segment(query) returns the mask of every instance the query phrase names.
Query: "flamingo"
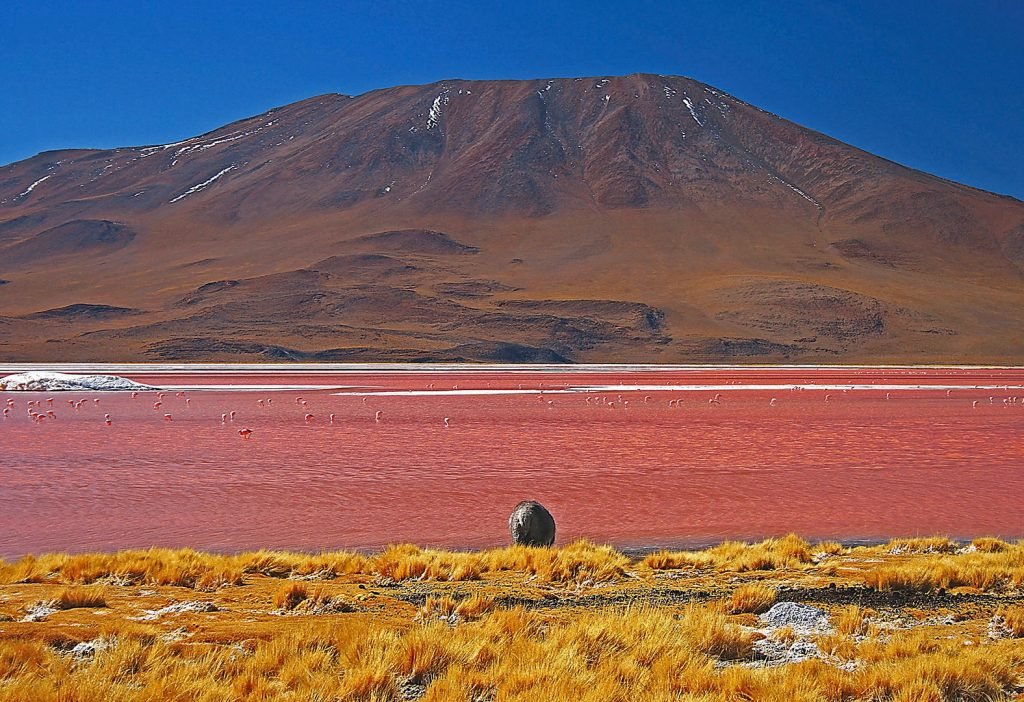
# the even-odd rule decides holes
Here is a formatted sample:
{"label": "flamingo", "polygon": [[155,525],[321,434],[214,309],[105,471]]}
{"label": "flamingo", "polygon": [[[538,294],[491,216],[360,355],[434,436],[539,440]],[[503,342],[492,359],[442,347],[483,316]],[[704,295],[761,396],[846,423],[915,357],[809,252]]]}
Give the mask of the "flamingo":
{"label": "flamingo", "polygon": [[776,406],[777,402],[777,399],[775,398],[771,398],[769,405],[773,407]]}
{"label": "flamingo", "polygon": [[264,407],[264,402],[262,399],[258,399],[257,402],[258,406],[263,407]]}
{"label": "flamingo", "polygon": [[10,408],[4,408],[3,411],[3,416],[5,419],[9,417],[10,412]]}
{"label": "flamingo", "polygon": [[94,404],[98,405],[100,401],[99,398],[94,398],[93,400]]}
{"label": "flamingo", "polygon": [[164,414],[162,418],[166,421],[172,421],[172,415],[170,414]]}
{"label": "flamingo", "polygon": [[190,398],[186,398],[185,401],[186,406],[189,407],[190,407],[190,402],[191,402]]}
{"label": "flamingo", "polygon": [[310,413],[306,413],[304,418],[306,422],[310,422],[314,419],[314,415]]}
{"label": "flamingo", "polygon": [[46,415],[52,419],[56,419],[56,415],[55,414],[52,410],[47,410]]}
{"label": "flamingo", "polygon": [[238,431],[239,435],[244,439],[249,439],[253,432],[252,430],[247,428],[243,428]]}
{"label": "flamingo", "polygon": [[444,427],[447,428],[450,426],[448,417],[445,417],[444,420]]}
{"label": "flamingo", "polygon": [[236,414],[236,411],[230,411],[228,414],[230,420],[233,422]]}
{"label": "flamingo", "polygon": [[46,399],[47,405],[52,407],[53,406],[54,398],[51,397]]}
{"label": "flamingo", "polygon": [[162,400],[166,394],[167,393],[162,392],[158,392],[157,395],[158,399],[160,399]]}
{"label": "flamingo", "polygon": [[972,406],[973,408],[977,408],[978,404],[978,401],[976,400],[972,402]]}
{"label": "flamingo", "polygon": [[332,412],[329,416],[329,420],[332,425],[335,421],[335,414],[333,413]]}
{"label": "flamingo", "polygon": [[134,399],[137,399],[138,394],[139,393],[134,391],[131,393],[131,397],[134,401]]}
{"label": "flamingo", "polygon": [[380,423],[383,413],[381,410],[377,410],[375,414],[375,421]]}
{"label": "flamingo", "polygon": [[825,398],[825,402],[831,402],[832,396],[831,394],[826,394]]}
{"label": "flamingo", "polygon": [[162,403],[158,401],[153,405],[154,410],[159,410],[160,406],[161,408]]}
{"label": "flamingo", "polygon": [[227,417],[228,417],[226,413],[222,413],[221,418],[222,423],[226,423],[227,421]]}

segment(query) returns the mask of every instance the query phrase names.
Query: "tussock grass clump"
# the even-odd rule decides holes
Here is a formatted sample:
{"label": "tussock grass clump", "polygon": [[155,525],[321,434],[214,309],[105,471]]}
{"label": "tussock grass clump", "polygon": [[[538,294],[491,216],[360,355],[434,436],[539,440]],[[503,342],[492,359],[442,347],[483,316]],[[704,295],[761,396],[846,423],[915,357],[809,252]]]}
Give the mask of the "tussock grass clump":
{"label": "tussock grass clump", "polygon": [[971,542],[971,546],[977,551],[991,553],[1002,552],[1011,549],[1012,545],[1000,539],[989,537],[976,538]]}
{"label": "tussock grass clump", "polygon": [[78,608],[103,608],[107,607],[105,588],[100,587],[70,587],[62,590],[52,602],[53,606],[57,609],[64,610]]}
{"label": "tussock grass clump", "polygon": [[310,596],[309,589],[306,584],[299,582],[288,582],[280,587],[274,594],[273,603],[278,609],[289,610],[293,609]]}
{"label": "tussock grass clump", "polygon": [[931,537],[896,539],[889,541],[883,548],[888,552],[894,554],[902,554],[906,553],[917,554],[930,554],[939,553],[952,554],[960,550],[960,544],[946,537]]}
{"label": "tussock grass clump", "polygon": [[862,635],[866,633],[868,628],[868,618],[865,610],[856,605],[849,605],[841,608],[834,612],[832,616],[832,623],[837,633],[847,636]]}
{"label": "tussock grass clump", "polygon": [[717,570],[739,572],[799,568],[813,561],[813,553],[819,551],[793,533],[781,538],[770,539],[754,544],[729,541],[701,552],[675,552],[661,551],[646,557],[643,564],[654,570],[685,568],[713,568]]}
{"label": "tussock grass clump", "polygon": [[493,609],[495,605],[493,597],[480,593],[476,593],[460,601],[448,595],[436,596],[428,596],[423,607],[419,611],[417,616],[422,621],[428,621],[436,619],[446,620],[452,623],[461,620],[472,620],[477,619]]}
{"label": "tussock grass clump", "polygon": [[765,612],[775,603],[777,596],[776,589],[756,582],[737,588],[730,597],[730,613],[735,614],[750,613],[759,614]]}
{"label": "tussock grass clump", "polygon": [[1024,606],[1018,605],[1011,605],[1000,608],[996,615],[1001,618],[1002,626],[1008,634],[1014,638],[1024,638]]}
{"label": "tussock grass clump", "polygon": [[883,563],[866,571],[863,576],[865,584],[869,587],[880,590],[898,590],[922,592],[955,587],[970,587],[982,590],[994,590],[1002,588],[1018,588],[1024,585],[1024,547],[1018,544],[1001,550],[964,552],[948,555],[933,552],[928,554],[913,556],[904,562],[896,563]]}
{"label": "tussock grass clump", "polygon": [[420,580],[456,581],[479,580],[484,574],[514,571],[523,573],[541,582],[569,584],[596,583],[621,577],[630,563],[629,559],[611,547],[595,545],[585,541],[578,541],[557,549],[538,547],[516,546],[471,553],[426,550],[407,544],[390,546],[370,560],[369,567],[377,576],[395,581]]}

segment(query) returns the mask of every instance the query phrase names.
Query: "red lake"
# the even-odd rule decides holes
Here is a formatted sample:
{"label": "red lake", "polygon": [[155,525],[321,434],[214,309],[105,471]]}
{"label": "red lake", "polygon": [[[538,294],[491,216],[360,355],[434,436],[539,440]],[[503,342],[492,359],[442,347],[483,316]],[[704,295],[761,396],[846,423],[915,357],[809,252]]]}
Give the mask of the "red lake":
{"label": "red lake", "polygon": [[[222,551],[264,548],[319,550],[379,547],[394,542],[473,548],[507,544],[507,516],[519,500],[538,499],[555,515],[560,544],[580,537],[625,548],[702,545],[727,539],[755,539],[794,531],[808,539],[870,540],[919,535],[1024,537],[1024,369],[590,366],[570,367],[472,367],[109,366],[53,370],[113,373],[162,388],[165,395],[103,392],[0,393],[0,407],[14,401],[0,428],[0,556],[10,558],[31,552],[108,550],[156,545]],[[28,416],[28,400],[56,416],[39,422]],[[0,366],[0,377],[22,369]]]}

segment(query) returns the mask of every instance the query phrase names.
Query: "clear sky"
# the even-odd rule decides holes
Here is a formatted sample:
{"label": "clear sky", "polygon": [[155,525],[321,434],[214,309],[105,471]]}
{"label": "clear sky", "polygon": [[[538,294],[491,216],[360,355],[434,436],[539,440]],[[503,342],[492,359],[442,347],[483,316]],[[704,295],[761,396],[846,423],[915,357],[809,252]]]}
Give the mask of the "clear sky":
{"label": "clear sky", "polygon": [[451,0],[322,2],[77,1],[0,4],[0,60],[5,80],[0,96],[0,165],[49,149],[152,144],[179,140],[285,103],[326,92],[356,94],[381,87],[454,78],[480,79],[598,76],[645,72],[685,75],[710,84],[772,112],[898,162],[968,184],[1024,198],[1024,0],[861,0],[677,1],[525,0],[501,2]]}

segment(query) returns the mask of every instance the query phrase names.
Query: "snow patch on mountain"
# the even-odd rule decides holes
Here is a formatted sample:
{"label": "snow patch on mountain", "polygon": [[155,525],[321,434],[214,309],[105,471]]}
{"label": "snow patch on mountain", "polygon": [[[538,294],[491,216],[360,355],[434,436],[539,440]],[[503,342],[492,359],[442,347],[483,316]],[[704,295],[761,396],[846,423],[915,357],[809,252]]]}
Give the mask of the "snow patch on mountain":
{"label": "snow patch on mountain", "polygon": [[236,167],[235,165],[231,165],[203,182],[192,186],[188,190],[168,202],[170,203],[174,203],[188,196],[204,189],[222,176]]}

